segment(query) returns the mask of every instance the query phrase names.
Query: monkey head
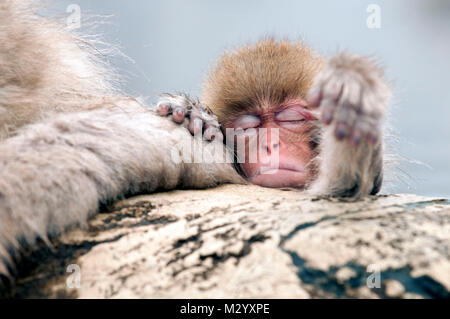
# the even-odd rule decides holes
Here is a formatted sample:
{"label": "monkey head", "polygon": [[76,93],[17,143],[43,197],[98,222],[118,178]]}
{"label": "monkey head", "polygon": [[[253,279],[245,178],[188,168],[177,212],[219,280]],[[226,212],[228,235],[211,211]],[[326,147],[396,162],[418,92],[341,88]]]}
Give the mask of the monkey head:
{"label": "monkey head", "polygon": [[[307,185],[314,177],[313,159],[316,154],[316,125],[317,119],[314,112],[306,102],[306,97],[314,79],[322,64],[322,59],[304,44],[267,39],[252,46],[248,46],[235,51],[225,53],[211,72],[204,83],[202,101],[209,106],[220,122],[227,143],[232,139],[237,160],[236,167],[250,183],[268,187],[294,187],[301,188]],[[239,150],[240,141],[246,146]],[[271,160],[276,156],[276,161]]]}

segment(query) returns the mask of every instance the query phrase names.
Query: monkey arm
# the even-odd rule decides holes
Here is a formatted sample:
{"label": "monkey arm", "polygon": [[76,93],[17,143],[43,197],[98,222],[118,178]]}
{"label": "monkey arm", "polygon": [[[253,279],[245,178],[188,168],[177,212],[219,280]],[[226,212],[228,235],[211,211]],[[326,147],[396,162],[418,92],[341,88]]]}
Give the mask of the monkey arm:
{"label": "monkey arm", "polygon": [[[203,152],[212,151],[213,146],[224,150],[223,142],[204,142],[194,139],[188,131],[142,107],[135,102],[126,100],[123,105],[64,115],[20,129],[17,135],[0,143],[0,274],[7,274],[7,264],[11,265],[11,258],[23,243],[32,244],[39,237],[47,241],[48,235],[55,235],[73,225],[85,225],[87,218],[96,212],[100,203],[119,198],[124,195],[153,191],[157,189],[189,188],[202,188],[228,182],[238,183],[242,181],[230,164],[220,163],[209,164],[174,161],[172,156],[181,154],[183,145],[194,143],[203,147]],[[193,160],[194,154],[183,154]]]}
{"label": "monkey arm", "polygon": [[390,92],[383,78],[383,72],[374,62],[360,56],[343,53],[333,57],[315,79],[310,100],[311,106],[320,106],[321,126],[319,140],[319,153],[315,164],[318,169],[318,177],[310,186],[309,191],[313,194],[327,194],[339,196],[349,196],[357,198],[370,194],[375,194],[380,190],[383,176],[383,141],[382,126],[390,96]]}
{"label": "monkey arm", "polygon": [[321,152],[317,159],[319,168],[318,176],[310,186],[308,192],[313,195],[328,195],[359,198],[366,195],[375,195],[380,189],[382,184],[383,174],[383,148],[382,141],[373,146],[363,142],[358,146],[353,146],[345,141],[337,141],[335,137],[334,128],[328,127],[323,129],[322,141],[320,146]]}

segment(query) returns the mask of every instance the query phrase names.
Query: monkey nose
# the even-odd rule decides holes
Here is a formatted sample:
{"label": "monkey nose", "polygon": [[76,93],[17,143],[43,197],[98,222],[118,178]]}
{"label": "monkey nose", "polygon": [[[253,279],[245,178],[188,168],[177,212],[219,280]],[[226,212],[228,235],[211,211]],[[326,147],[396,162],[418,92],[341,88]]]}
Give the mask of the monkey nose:
{"label": "monkey nose", "polygon": [[279,143],[272,143],[270,144],[266,144],[262,147],[269,153],[272,153],[270,152],[275,151],[279,149]]}

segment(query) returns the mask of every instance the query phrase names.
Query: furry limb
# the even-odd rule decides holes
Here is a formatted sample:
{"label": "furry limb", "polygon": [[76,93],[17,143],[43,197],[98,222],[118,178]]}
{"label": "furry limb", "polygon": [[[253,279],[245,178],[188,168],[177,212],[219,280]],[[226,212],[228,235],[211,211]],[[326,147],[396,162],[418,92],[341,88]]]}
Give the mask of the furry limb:
{"label": "furry limb", "polygon": [[[45,240],[50,235],[55,235],[72,226],[85,224],[88,217],[96,212],[100,203],[118,198],[125,195],[164,189],[188,187],[201,188],[227,182],[243,182],[229,164],[186,163],[186,158],[192,161],[193,153],[183,154],[183,147],[187,144],[193,144],[207,153],[217,149],[225,151],[223,144],[203,142],[192,137],[185,128],[179,127],[140,105],[132,99],[120,96],[111,84],[111,73],[105,69],[84,41],[51,19],[37,15],[33,1],[23,0],[0,0],[0,142],[0,197],[0,277],[10,272],[23,242],[32,245],[38,237]],[[184,155],[184,162],[172,161],[174,153]]]}
{"label": "furry limb", "polygon": [[[175,150],[181,154],[183,146],[195,143],[206,152],[212,152],[215,147],[224,150],[222,142],[203,143],[200,139],[194,139],[186,129],[177,125],[132,101],[124,100],[121,104],[90,111],[58,116],[53,119],[25,127],[14,137],[7,139],[0,147],[0,273],[7,273],[7,265],[11,265],[10,252],[18,250],[22,240],[32,245],[37,237],[46,239],[48,235],[55,235],[72,226],[85,224],[88,218],[97,211],[99,203],[115,199],[126,194],[134,194],[144,192],[151,192],[157,189],[189,188],[204,188],[227,182],[238,183],[242,181],[230,164],[187,163],[171,160]],[[191,153],[183,156],[188,156],[193,163],[195,154]]]}
{"label": "furry limb", "polygon": [[319,154],[316,159],[315,165],[318,169],[318,177],[310,186],[309,193],[319,195],[349,196],[357,199],[363,196],[377,193],[381,187],[383,176],[383,130],[382,126],[390,96],[390,91],[384,79],[382,70],[372,61],[367,58],[347,53],[342,53],[332,58],[318,75],[313,86],[312,102],[316,105],[320,104],[321,122],[319,141]]}

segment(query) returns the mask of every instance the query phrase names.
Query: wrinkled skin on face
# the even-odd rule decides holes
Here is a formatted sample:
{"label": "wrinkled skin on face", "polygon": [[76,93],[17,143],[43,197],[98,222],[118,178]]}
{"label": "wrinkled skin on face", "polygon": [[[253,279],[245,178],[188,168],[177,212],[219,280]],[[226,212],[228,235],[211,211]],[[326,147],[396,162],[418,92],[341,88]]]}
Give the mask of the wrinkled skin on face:
{"label": "wrinkled skin on face", "polygon": [[245,112],[238,114],[223,125],[224,134],[227,139],[234,138],[234,147],[240,171],[248,181],[254,184],[266,187],[287,187],[304,188],[314,177],[311,161],[315,155],[315,145],[313,139],[314,125],[317,120],[303,99],[289,99],[278,105],[272,105],[268,103],[263,103],[254,107],[251,112]]}

